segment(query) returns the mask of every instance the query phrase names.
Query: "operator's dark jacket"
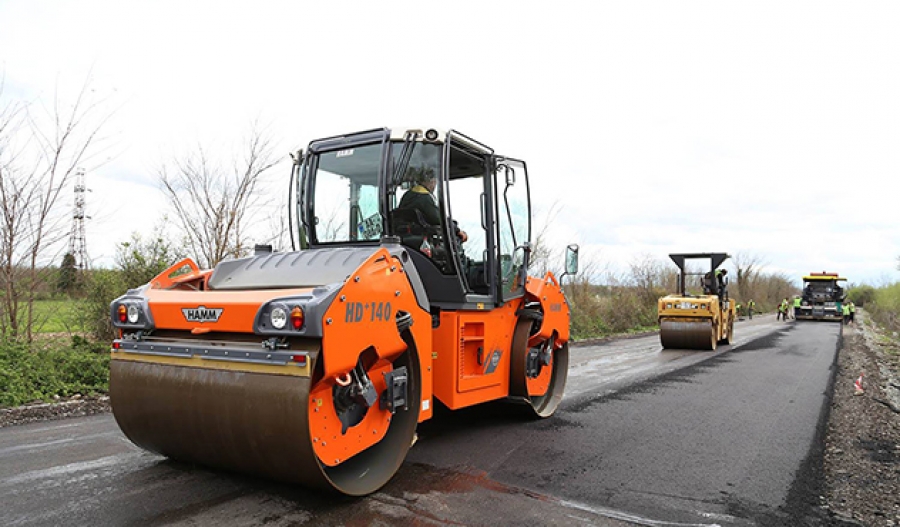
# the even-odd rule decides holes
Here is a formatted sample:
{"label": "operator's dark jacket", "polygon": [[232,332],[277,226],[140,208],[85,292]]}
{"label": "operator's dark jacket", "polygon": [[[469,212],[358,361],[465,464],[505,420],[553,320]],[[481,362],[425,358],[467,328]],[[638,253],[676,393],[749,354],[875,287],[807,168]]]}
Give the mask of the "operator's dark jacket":
{"label": "operator's dark jacket", "polygon": [[[441,218],[440,211],[433,195],[424,186],[418,185],[413,187],[401,197],[397,209],[406,209],[419,210],[427,223],[432,226],[437,227],[441,226]],[[461,231],[456,221],[454,219],[452,223],[454,233],[459,237]]]}
{"label": "operator's dark jacket", "polygon": [[431,193],[423,186],[417,185],[403,195],[398,206],[399,209],[417,209],[422,213],[425,220],[432,226],[438,226],[442,223],[439,209]]}

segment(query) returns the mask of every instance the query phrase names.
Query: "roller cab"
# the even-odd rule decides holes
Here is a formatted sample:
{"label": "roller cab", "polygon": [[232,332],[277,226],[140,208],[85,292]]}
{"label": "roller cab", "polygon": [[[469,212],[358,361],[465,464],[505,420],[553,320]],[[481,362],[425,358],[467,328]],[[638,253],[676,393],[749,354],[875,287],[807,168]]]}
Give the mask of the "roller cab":
{"label": "roller cab", "polygon": [[[114,416],[127,438],[143,448],[179,460],[357,496],[374,492],[390,480],[416,440],[416,424],[431,418],[437,401],[452,409],[510,399],[530,408],[535,418],[551,417],[563,397],[568,364],[569,308],[556,276],[529,277],[526,272],[530,255],[530,197],[525,162],[497,155],[488,147],[458,132],[433,129],[380,129],[317,140],[294,157],[289,210],[293,248],[283,252],[264,251],[250,257],[219,262],[213,269],[202,269],[190,259],[178,262],[147,284],[131,290],[110,305],[110,316],[120,336],[112,343],[110,393]],[[425,206],[425,214],[408,208],[410,201]]]}

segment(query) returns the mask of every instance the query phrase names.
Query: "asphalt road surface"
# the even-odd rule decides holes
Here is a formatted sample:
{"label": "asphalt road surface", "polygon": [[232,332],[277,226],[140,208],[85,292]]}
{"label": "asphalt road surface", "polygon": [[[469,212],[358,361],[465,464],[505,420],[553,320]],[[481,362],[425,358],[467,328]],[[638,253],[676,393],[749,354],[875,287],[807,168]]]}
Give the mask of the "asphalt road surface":
{"label": "asphalt road surface", "polygon": [[419,440],[394,479],[378,493],[359,499],[339,497],[174,462],[138,449],[121,434],[111,414],[0,428],[0,525],[272,525],[597,525],[602,526],[815,525],[822,435],[841,327],[835,323],[776,322],[771,315],[737,323],[735,344],[710,352],[661,350],[657,334],[573,346],[566,398],[554,417],[541,421],[523,420],[514,405],[496,404],[455,412],[437,410],[435,418],[419,427]]}

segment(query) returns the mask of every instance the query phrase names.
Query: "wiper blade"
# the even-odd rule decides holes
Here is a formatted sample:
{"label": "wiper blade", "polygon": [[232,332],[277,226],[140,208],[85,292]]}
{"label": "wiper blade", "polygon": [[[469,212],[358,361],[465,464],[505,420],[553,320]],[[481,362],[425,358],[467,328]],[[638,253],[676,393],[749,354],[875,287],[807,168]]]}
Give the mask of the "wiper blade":
{"label": "wiper blade", "polygon": [[404,175],[411,159],[413,148],[418,132],[412,131],[408,131],[404,137],[404,145],[396,164],[392,179],[392,184],[397,185],[401,183]]}

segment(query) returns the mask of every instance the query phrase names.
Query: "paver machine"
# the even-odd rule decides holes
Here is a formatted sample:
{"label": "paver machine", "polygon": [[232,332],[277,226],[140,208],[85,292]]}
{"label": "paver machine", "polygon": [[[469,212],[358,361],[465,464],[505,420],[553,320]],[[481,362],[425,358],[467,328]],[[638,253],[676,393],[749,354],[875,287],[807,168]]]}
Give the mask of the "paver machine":
{"label": "paver machine", "polygon": [[[729,255],[725,253],[690,253],[668,255],[679,268],[678,289],[677,293],[660,298],[658,302],[658,318],[660,329],[660,337],[663,348],[672,349],[690,349],[715,350],[718,344],[731,344],[733,336],[733,328],[736,312],[734,302],[728,298],[727,287],[727,278],[721,278],[717,271]],[[705,260],[710,262],[710,270],[697,273],[689,271],[686,267],[687,260]],[[699,276],[701,280],[702,294],[692,294],[686,290],[686,276]]]}
{"label": "paver machine", "polygon": [[840,277],[838,273],[823,272],[819,273],[813,272],[803,278],[804,286],[801,297],[801,304],[795,310],[795,316],[797,320],[834,320],[841,321],[843,317],[842,312],[842,304],[845,299],[846,293],[839,283],[846,281],[845,277]]}
{"label": "paver machine", "polygon": [[[531,218],[528,174],[525,162],[495,154],[491,148],[457,131],[432,129],[377,129],[313,141],[294,157],[289,210],[294,249],[276,253],[262,246],[254,256],[224,261],[208,270],[186,259],[111,303],[111,317],[120,335],[112,344],[109,394],[115,418],[127,437],[141,447],[172,458],[353,495],[364,495],[379,489],[396,473],[416,438],[417,424],[432,418],[436,401],[453,410],[491,401],[511,400],[536,417],[550,417],[562,399],[568,369],[569,307],[554,274],[529,277]],[[430,225],[422,213],[403,209],[405,193],[427,196],[441,217]],[[577,272],[577,254],[567,254],[567,272]],[[425,175],[437,179],[432,194],[422,185]]]}

